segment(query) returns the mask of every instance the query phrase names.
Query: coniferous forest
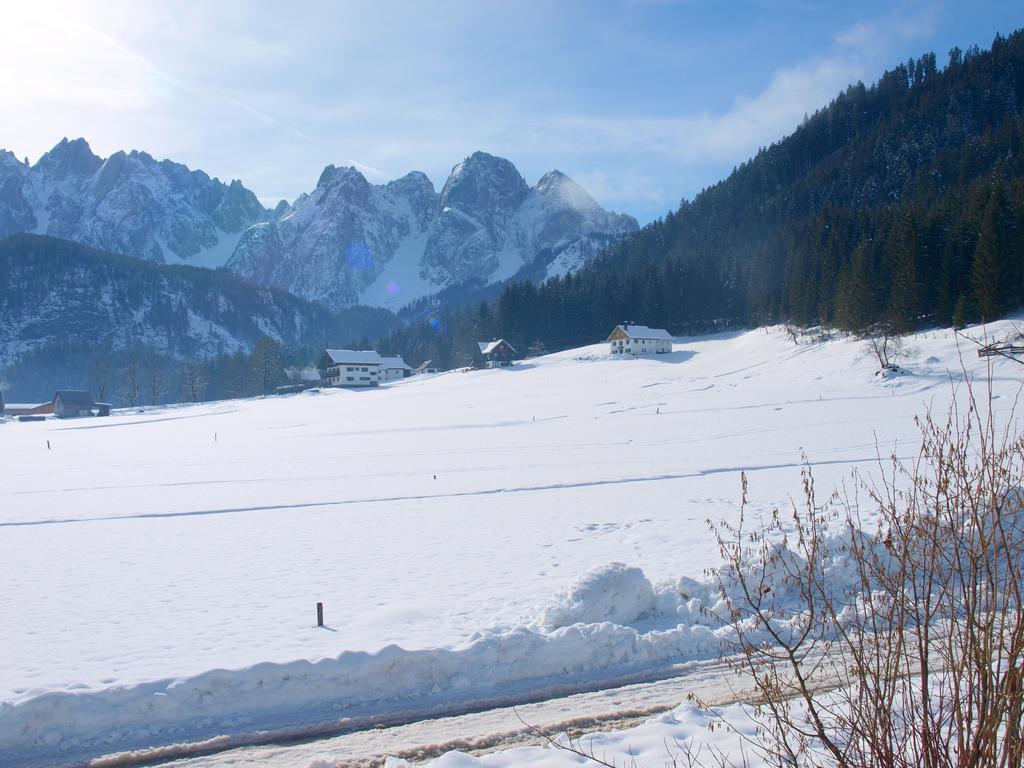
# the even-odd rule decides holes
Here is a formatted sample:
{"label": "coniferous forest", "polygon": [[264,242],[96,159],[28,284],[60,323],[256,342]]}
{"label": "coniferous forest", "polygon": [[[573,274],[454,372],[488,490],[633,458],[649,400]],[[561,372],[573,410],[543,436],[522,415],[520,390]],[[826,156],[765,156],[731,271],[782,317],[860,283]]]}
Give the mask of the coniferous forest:
{"label": "coniferous forest", "polygon": [[858,333],[881,323],[897,331],[993,319],[1024,304],[1024,163],[1020,151],[1024,136],[1024,30],[995,39],[989,51],[952,49],[941,65],[932,53],[890,69],[872,86],[853,84],[784,139],[760,151],[727,178],[605,252],[579,273],[537,285],[522,281],[508,285],[496,300],[442,312],[388,337],[379,347],[414,361],[430,358],[445,367],[464,364],[475,340],[503,336],[526,354],[596,342],[623,320],[665,327],[678,334],[786,321],[802,325],[823,324]]}

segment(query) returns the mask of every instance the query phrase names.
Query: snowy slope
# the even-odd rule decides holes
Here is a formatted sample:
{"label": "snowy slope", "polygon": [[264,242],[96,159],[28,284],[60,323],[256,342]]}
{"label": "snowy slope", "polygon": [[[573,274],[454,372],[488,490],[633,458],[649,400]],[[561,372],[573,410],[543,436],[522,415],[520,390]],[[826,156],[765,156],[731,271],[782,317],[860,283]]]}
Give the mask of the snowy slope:
{"label": "snowy slope", "polygon": [[270,216],[253,194],[236,180],[228,184],[168,160],[158,161],[144,152],[117,152],[105,159],[95,156],[84,139],[64,139],[32,166],[19,162],[11,153],[0,150],[0,238],[22,232],[52,235],[108,251],[162,263],[186,263],[194,266],[219,267],[228,259],[244,229]]}
{"label": "snowy slope", "polygon": [[[825,488],[876,459],[876,448],[910,454],[916,445],[913,417],[929,405],[944,409],[962,364],[951,331],[919,335],[909,375],[881,382],[855,341],[796,346],[778,329],[678,340],[675,353],[654,359],[608,359],[603,345],[544,357],[507,370],[454,373],[379,388],[118,414],[107,420],[0,425],[0,461],[6,472],[0,492],[0,615],[19,617],[0,624],[0,744],[42,761],[155,742],[457,701],[540,685],[581,683],[715,653],[718,645],[673,591],[679,577],[697,577],[717,560],[703,521],[736,514],[740,470],[748,472],[754,514],[798,493],[801,449]],[[600,586],[563,594],[581,576],[612,561],[643,569],[611,583],[635,610]],[[1005,409],[1019,385],[1018,367],[996,360],[996,406]],[[314,602],[325,602],[328,631],[313,627]],[[963,362],[974,373],[982,370],[971,346]],[[110,717],[122,724],[112,737]]]}

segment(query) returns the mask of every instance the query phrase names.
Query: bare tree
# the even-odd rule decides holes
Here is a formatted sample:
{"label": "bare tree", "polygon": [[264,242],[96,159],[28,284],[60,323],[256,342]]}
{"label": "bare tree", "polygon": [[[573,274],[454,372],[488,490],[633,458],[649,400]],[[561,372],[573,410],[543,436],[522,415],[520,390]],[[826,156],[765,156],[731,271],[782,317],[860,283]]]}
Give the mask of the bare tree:
{"label": "bare tree", "polygon": [[162,366],[158,360],[154,358],[150,363],[147,370],[147,391],[150,404],[155,405],[159,404],[164,396],[165,388],[164,372]]}
{"label": "bare tree", "polygon": [[263,337],[257,343],[253,351],[251,361],[252,373],[258,389],[264,395],[268,395],[287,378],[281,359],[281,344],[268,337]]}
{"label": "bare tree", "polygon": [[113,366],[109,350],[105,349],[96,353],[91,359],[89,369],[89,386],[98,401],[102,402],[106,401],[114,374]]}
{"label": "bare tree", "polygon": [[189,360],[184,365],[182,371],[182,387],[184,396],[189,399],[194,403],[199,402],[204,395],[207,383],[203,373],[202,367],[194,361]]}
{"label": "bare tree", "polygon": [[139,402],[141,394],[142,378],[138,356],[132,353],[128,358],[125,366],[122,371],[121,394],[123,400],[128,407],[135,407]]}
{"label": "bare tree", "polygon": [[892,370],[896,368],[899,361],[907,359],[913,356],[913,352],[906,342],[903,336],[898,333],[890,323],[880,323],[869,328],[865,334],[865,352],[877,360],[880,370]]}

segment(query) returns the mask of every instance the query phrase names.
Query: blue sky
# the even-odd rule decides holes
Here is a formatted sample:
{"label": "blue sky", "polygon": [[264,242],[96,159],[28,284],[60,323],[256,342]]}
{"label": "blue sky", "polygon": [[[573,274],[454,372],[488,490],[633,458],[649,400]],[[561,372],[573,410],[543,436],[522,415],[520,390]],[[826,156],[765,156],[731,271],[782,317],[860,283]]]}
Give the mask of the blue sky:
{"label": "blue sky", "polygon": [[952,45],[987,47],[997,31],[1005,34],[1024,24],[1020,2],[869,2],[646,0],[544,0],[395,2],[349,1],[91,2],[7,0],[0,29],[0,89],[5,103],[0,145],[33,160],[64,136],[84,136],[99,155],[135,147],[197,167],[223,179],[239,178],[268,204],[309,191],[326,163],[356,165],[375,183],[421,169],[440,187],[452,166],[477,148],[512,159],[530,184],[549,169],[558,168],[582,183],[604,205],[648,222],[722,177],[762,146],[782,137],[851,81],[871,81],[897,62],[933,49],[941,62]]}

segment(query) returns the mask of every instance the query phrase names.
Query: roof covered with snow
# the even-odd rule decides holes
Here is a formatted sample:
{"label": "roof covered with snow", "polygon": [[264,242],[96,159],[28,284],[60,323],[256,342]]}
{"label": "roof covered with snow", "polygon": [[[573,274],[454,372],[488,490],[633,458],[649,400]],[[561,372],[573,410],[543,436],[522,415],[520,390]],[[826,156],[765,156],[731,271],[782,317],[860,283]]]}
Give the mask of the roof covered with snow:
{"label": "roof covered with snow", "polygon": [[514,353],[515,351],[514,347],[503,339],[499,339],[489,342],[477,342],[481,353],[485,355],[494,352],[499,346],[503,344],[509,347]]}
{"label": "roof covered with snow", "polygon": [[335,364],[381,365],[385,360],[374,350],[361,350],[327,349],[324,354]]}
{"label": "roof covered with snow", "polygon": [[628,325],[624,324],[616,327],[622,328],[629,338],[634,339],[651,339],[672,341],[673,337],[665,329],[655,328],[639,325]]}
{"label": "roof covered with snow", "polygon": [[381,366],[387,369],[394,369],[413,370],[408,364],[407,365],[401,356],[395,357],[381,357]]}

